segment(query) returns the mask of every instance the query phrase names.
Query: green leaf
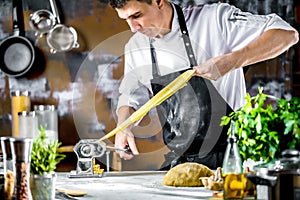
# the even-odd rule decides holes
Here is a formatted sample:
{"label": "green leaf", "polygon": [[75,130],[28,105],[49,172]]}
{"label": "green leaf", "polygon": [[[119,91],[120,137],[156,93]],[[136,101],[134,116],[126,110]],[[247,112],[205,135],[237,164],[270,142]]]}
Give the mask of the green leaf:
{"label": "green leaf", "polygon": [[[294,97],[290,100],[280,99],[273,96],[263,93],[263,88],[259,87],[257,95],[251,97],[248,92],[245,98],[246,104],[236,111],[229,114],[221,119],[225,120],[220,124],[228,125],[231,120],[235,121],[236,132],[239,136],[238,146],[243,159],[252,158],[255,162],[262,159],[266,161],[278,158],[280,154],[284,149],[291,148],[300,148],[300,98]],[[269,102],[278,102],[275,106],[268,103]]]}
{"label": "green leaf", "polygon": [[259,134],[260,133],[262,129],[261,119],[261,115],[259,113],[255,119],[256,129],[256,130]]}
{"label": "green leaf", "polygon": [[33,142],[32,148],[30,169],[32,174],[37,174],[42,175],[45,173],[47,173],[55,171],[57,165],[61,160],[65,158],[65,155],[56,151],[60,147],[61,143],[57,140],[53,141],[49,141],[45,133],[45,128],[41,127],[40,128],[39,133]]}

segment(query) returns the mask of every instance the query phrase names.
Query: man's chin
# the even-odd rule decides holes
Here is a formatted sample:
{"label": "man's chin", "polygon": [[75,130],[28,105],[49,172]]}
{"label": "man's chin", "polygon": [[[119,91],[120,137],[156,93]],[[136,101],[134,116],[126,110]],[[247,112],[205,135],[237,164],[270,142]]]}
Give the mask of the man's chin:
{"label": "man's chin", "polygon": [[154,37],[157,35],[153,33],[153,32],[145,30],[140,30],[137,32],[141,32],[140,33],[149,37]]}
{"label": "man's chin", "polygon": [[139,30],[140,33],[148,37],[152,37],[151,36],[149,33],[145,32],[140,32]]}

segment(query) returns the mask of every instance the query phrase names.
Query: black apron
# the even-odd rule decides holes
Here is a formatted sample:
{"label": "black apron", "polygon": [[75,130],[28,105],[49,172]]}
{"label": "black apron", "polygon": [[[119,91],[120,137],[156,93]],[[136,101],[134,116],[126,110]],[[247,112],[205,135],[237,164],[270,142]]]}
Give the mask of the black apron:
{"label": "black apron", "polygon": [[[227,133],[228,127],[221,127],[220,124],[222,116],[229,114],[232,110],[220,95],[210,81],[194,75],[188,82],[186,86],[179,90],[173,95],[156,107],[160,122],[162,126],[163,141],[171,151],[165,155],[165,161],[161,168],[162,170],[169,169],[181,163],[188,162],[195,162],[203,164],[213,169],[222,166],[223,156],[227,143]],[[184,70],[161,76],[159,75],[155,52],[150,41],[151,56],[152,58],[152,71],[153,77],[151,85],[154,96],[162,89],[181,74]],[[177,4],[175,6],[178,16],[184,44],[190,61],[191,66],[197,66],[184,18],[181,8]]]}

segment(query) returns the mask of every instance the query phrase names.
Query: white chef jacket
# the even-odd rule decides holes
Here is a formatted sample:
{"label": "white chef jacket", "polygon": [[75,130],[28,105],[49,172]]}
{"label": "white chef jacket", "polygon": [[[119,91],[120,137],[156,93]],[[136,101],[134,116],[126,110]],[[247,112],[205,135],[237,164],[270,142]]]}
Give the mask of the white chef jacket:
{"label": "white chef jacket", "polygon": [[[192,44],[195,56],[198,64],[202,63],[211,58],[235,51],[244,47],[259,37],[264,32],[270,29],[277,29],[293,30],[293,28],[276,14],[262,15],[253,15],[247,12],[243,12],[239,9],[226,3],[215,3],[201,6],[190,6],[182,8],[185,18],[187,27]],[[149,93],[152,93],[150,82],[152,78],[152,62],[151,58],[149,38],[141,33],[137,32],[132,37],[125,46],[125,63],[124,76],[119,90],[120,94],[118,104],[118,108],[125,105],[130,106],[137,109],[149,100]],[[155,51],[160,73],[162,75],[185,69],[190,67],[190,65],[181,35],[177,14],[173,5],[174,13],[172,23],[171,32],[159,39],[155,38],[153,44]],[[242,68],[238,68],[228,73],[216,81],[211,81],[220,94],[234,111],[244,105],[246,90],[244,75]]]}

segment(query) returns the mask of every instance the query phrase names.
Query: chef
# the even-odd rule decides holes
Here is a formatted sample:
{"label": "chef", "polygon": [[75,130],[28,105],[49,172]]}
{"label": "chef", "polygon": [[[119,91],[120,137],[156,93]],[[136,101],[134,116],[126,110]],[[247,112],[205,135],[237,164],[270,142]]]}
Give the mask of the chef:
{"label": "chef", "polygon": [[[166,160],[161,169],[167,169],[183,162],[195,162],[204,164],[213,169],[221,166],[226,145],[227,127],[220,127],[220,117],[244,106],[244,99],[246,92],[243,67],[276,57],[287,50],[298,41],[298,32],[286,22],[275,14],[265,15],[252,15],[226,3],[218,3],[181,7],[165,0],[110,0],[110,4],[116,11],[119,17],[127,22],[131,31],[135,33],[125,46],[124,78],[120,87],[120,95],[117,109],[118,125],[127,119],[134,111],[138,109],[162,88],[186,70],[194,68],[195,72],[188,85],[157,107],[157,111],[162,127],[162,132],[165,144],[170,148],[170,152],[165,156]],[[130,147],[132,154],[127,154],[123,152],[119,152],[120,157],[124,159],[130,159],[139,153],[132,130],[134,123],[115,135],[115,146],[121,148]]]}

